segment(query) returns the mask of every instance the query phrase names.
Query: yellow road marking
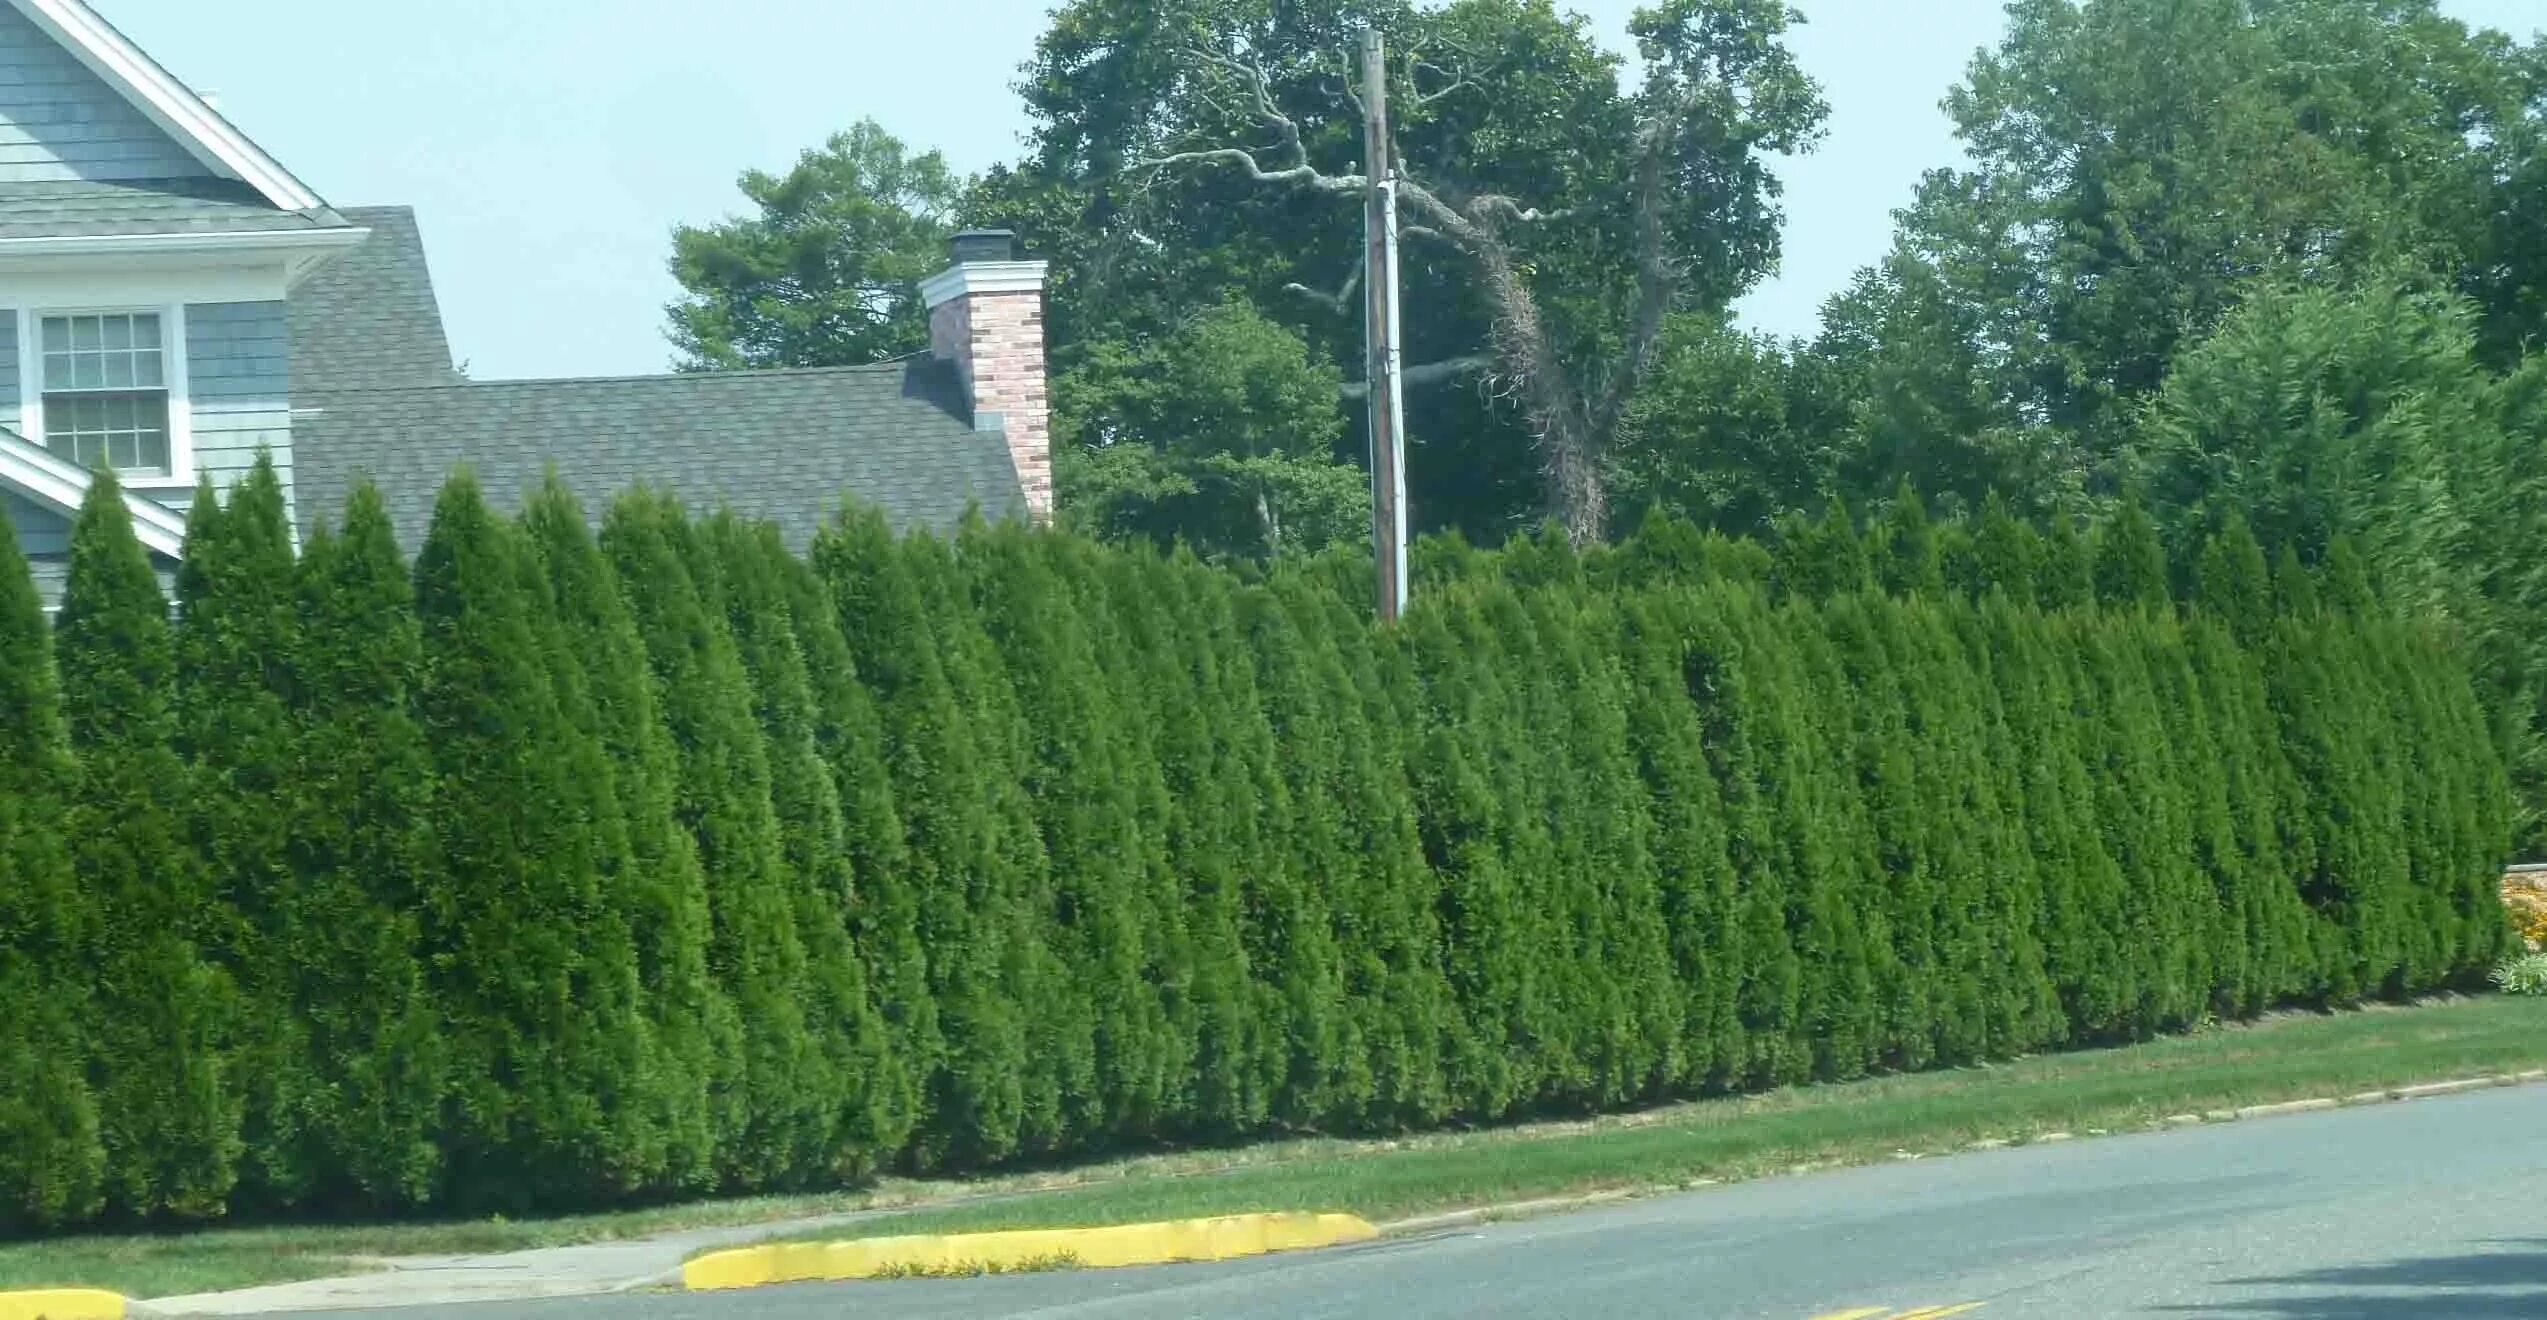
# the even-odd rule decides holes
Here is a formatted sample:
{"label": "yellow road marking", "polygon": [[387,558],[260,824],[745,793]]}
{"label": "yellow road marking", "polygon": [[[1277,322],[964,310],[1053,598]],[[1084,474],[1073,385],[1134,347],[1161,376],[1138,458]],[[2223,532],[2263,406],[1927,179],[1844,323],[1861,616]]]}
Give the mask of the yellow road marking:
{"label": "yellow road marking", "polygon": [[1957,1316],[1980,1308],[1984,1304],[1976,1302],[1957,1305],[1928,1308],[1902,1313],[1892,1320],[1942,1320],[1946,1317]]}

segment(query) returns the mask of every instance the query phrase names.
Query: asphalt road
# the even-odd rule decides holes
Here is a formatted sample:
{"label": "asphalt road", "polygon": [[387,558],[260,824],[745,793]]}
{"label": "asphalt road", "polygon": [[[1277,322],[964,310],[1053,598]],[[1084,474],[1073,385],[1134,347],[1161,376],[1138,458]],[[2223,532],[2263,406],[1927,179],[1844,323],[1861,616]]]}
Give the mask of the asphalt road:
{"label": "asphalt road", "polygon": [[2529,1087],[2412,1103],[2032,1147],[1752,1183],[1430,1238],[1224,1264],[943,1281],[811,1285],[705,1295],[666,1294],[444,1309],[433,1320],[830,1320],[840,1317],[1063,1317],[1122,1320],[1176,1317],[1411,1320],[1583,1316],[1758,1317],[1773,1320],[2204,1316],[2366,1320],[2547,1320],[2547,1088]]}

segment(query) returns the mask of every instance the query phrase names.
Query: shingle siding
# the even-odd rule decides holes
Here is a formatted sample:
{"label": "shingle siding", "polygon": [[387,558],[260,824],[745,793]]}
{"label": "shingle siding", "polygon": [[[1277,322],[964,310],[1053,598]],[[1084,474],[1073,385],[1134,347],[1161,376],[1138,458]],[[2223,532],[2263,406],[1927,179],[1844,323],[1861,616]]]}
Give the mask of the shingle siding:
{"label": "shingle siding", "polygon": [[0,6],[0,182],[103,181],[202,177],[212,173],[132,105],[12,7]]}
{"label": "shingle siding", "polygon": [[68,518],[52,509],[8,491],[0,491],[0,502],[16,532],[20,548],[30,556],[60,555],[67,552],[70,526]]}
{"label": "shingle siding", "polygon": [[18,546],[27,558],[42,604],[49,609],[58,606],[66,573],[71,519],[51,508],[5,490],[0,490],[0,505],[14,529]]}
{"label": "shingle siding", "polygon": [[0,426],[15,426],[22,418],[22,400],[19,392],[20,358],[18,339],[19,310],[0,304]]}
{"label": "shingle siding", "polygon": [[30,556],[30,568],[43,606],[48,610],[58,608],[67,578],[67,557],[61,554]]}
{"label": "shingle siding", "polygon": [[[294,490],[286,308],[282,302],[189,305],[186,311],[187,365],[195,459],[198,471],[210,476],[216,488],[226,488],[252,468],[261,446],[271,450],[288,499]],[[180,509],[191,503],[189,496],[178,493],[162,501]]]}

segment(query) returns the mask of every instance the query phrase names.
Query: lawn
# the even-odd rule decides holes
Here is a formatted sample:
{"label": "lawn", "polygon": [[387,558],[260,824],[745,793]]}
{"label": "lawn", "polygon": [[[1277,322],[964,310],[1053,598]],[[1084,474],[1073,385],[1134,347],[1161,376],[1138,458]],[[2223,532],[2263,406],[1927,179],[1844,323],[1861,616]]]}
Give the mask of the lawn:
{"label": "lawn", "polygon": [[1953,1151],[1983,1140],[2029,1141],[2053,1133],[2085,1135],[2144,1127],[2177,1115],[2547,1066],[2547,1001],[2483,998],[2329,1015],[2293,1015],[2125,1048],[2037,1057],[1991,1066],[1699,1102],[1608,1118],[1376,1141],[1300,1140],[1229,1150],[1144,1155],[1069,1170],[964,1181],[890,1182],[864,1192],[718,1202],[574,1218],[411,1225],[245,1228],[160,1236],[89,1237],[0,1245],[0,1287],[99,1286],[146,1298],[347,1273],[380,1256],[502,1251],[633,1237],[684,1228],[768,1223],[853,1209],[908,1206],[860,1225],[860,1235],[1109,1224],[1253,1210],[1346,1210],[1383,1222],[1449,1209],[1598,1191],[1664,1189],[1820,1166]]}

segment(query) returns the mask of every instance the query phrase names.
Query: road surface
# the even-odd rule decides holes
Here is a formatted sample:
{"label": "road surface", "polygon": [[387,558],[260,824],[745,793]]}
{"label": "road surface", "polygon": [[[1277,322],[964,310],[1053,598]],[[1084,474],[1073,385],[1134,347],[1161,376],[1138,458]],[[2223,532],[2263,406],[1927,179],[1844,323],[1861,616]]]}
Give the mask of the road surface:
{"label": "road surface", "polygon": [[2524,1087],[2418,1102],[2014,1149],[1767,1181],[1610,1206],[1596,1211],[1335,1251],[1220,1264],[976,1279],[793,1286],[723,1294],[659,1294],[451,1308],[421,1313],[438,1320],[832,1320],[839,1317],[1310,1320],[1468,1320],[1479,1317],[1720,1317],[1771,1320],[2042,1320],[2093,1317],[2289,1317],[2307,1320],[2547,1320],[2547,1088]]}

